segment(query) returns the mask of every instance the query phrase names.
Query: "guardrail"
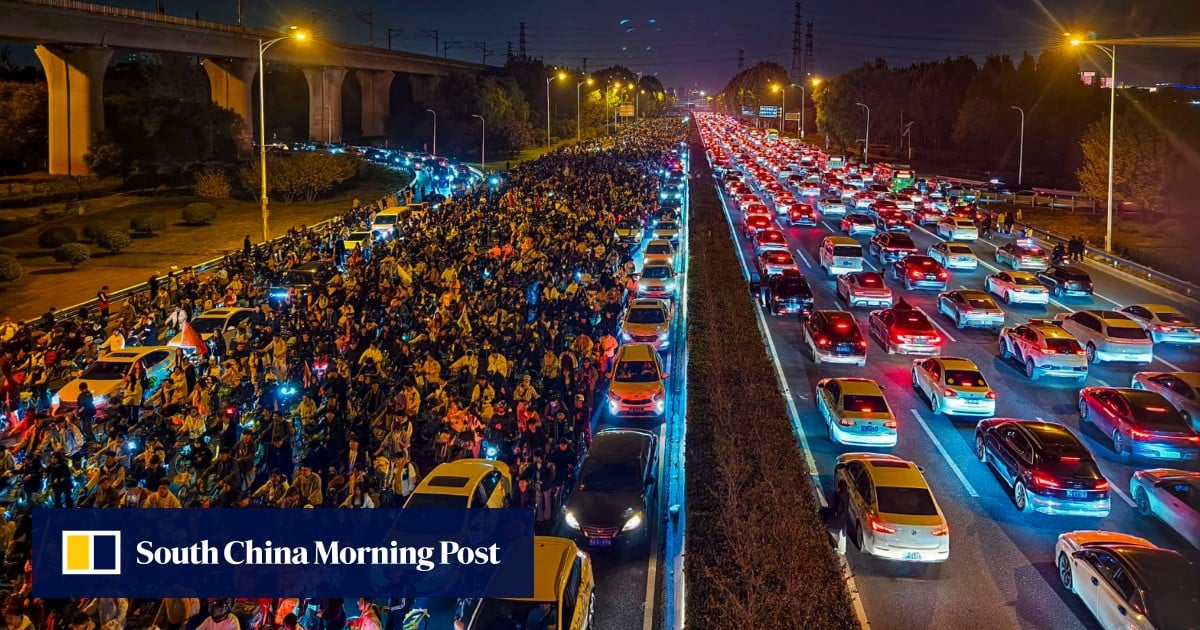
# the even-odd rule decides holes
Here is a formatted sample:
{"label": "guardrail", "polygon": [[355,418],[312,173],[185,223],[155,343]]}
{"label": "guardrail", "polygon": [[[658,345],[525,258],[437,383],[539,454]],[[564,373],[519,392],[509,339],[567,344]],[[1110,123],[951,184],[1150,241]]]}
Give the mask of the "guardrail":
{"label": "guardrail", "polygon": [[272,37],[278,36],[277,33],[246,28],[239,26],[180,17],[154,12],[138,10],[73,0],[19,0],[27,4],[30,4],[124,18],[144,20],[249,35],[268,35]]}
{"label": "guardrail", "polygon": [[[1146,266],[1108,253],[1100,249],[1088,246],[1085,250],[1086,254],[1092,262],[1106,266],[1159,284],[1180,292],[1190,297],[1200,296],[1200,286],[1158,271]],[[1066,243],[1069,239],[1046,231],[1024,223],[1017,224],[1030,231],[1034,236],[1051,243]]]}

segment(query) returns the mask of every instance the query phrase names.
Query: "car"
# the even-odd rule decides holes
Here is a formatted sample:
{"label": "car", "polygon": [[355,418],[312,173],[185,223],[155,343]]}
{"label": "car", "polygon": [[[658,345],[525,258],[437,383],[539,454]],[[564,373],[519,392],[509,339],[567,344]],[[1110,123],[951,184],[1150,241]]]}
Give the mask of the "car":
{"label": "car", "polygon": [[979,261],[969,246],[961,243],[940,241],[931,245],[927,251],[927,255],[932,258],[944,267],[949,269],[974,270],[978,268]]}
{"label": "car", "polygon": [[489,459],[473,459],[467,458],[441,464],[431,470],[417,485],[404,504],[404,508],[487,508],[498,509],[508,507],[512,496],[512,475],[506,464]]}
{"label": "car", "polygon": [[754,235],[753,239],[754,249],[756,256],[760,256],[767,251],[789,251],[789,246],[785,235],[779,229],[767,229],[761,231]]}
{"label": "car", "polygon": [[680,228],[679,223],[672,219],[663,219],[655,222],[651,231],[651,240],[665,240],[674,245],[678,244],[680,236]]}
{"label": "car", "polygon": [[1139,372],[1132,375],[1131,388],[1157,392],[1162,395],[1178,410],[1197,432],[1200,432],[1200,373],[1194,372]]}
{"label": "car", "polygon": [[268,290],[269,299],[273,306],[288,302],[293,296],[304,297],[315,287],[324,287],[338,272],[337,266],[331,261],[314,260],[295,266],[286,273],[279,282],[272,283]]}
{"label": "car", "polygon": [[938,209],[932,202],[931,204],[918,206],[914,211],[914,221],[920,226],[935,225],[943,218],[943,212]]}
{"label": "car", "polygon": [[855,272],[841,275],[837,278],[836,289],[838,297],[844,301],[852,308],[859,306],[891,307],[893,303],[893,295],[891,289],[885,285],[883,276],[876,272]]}
{"label": "car", "polygon": [[1085,381],[1088,373],[1088,365],[1083,348],[1069,332],[1045,320],[1031,320],[1025,324],[1001,328],[998,339],[1000,359],[1014,360],[1023,367],[1027,377],[1034,381],[1045,376],[1074,378],[1081,384]]}
{"label": "car", "polygon": [[1142,538],[1112,531],[1075,531],[1060,534],[1054,550],[1060,583],[1066,591],[1076,594],[1105,630],[1163,630],[1169,628],[1193,628],[1200,617],[1200,594],[1194,586],[1200,582],[1200,568],[1176,551],[1160,548]]}
{"label": "car", "polygon": [[814,363],[852,363],[860,367],[865,366],[868,345],[853,315],[847,311],[825,310],[816,310],[806,319],[804,325],[804,339],[809,348]]}
{"label": "car", "polygon": [[641,221],[631,219],[627,219],[620,222],[616,227],[614,235],[620,244],[636,246],[641,243],[644,237],[644,226]]}
{"label": "car", "polygon": [[878,199],[871,204],[868,208],[868,213],[873,219],[877,219],[890,213],[895,212],[903,213],[894,203],[889,200],[883,199]]}
{"label": "car", "polygon": [[1159,304],[1139,304],[1126,306],[1116,309],[1120,312],[1143,325],[1151,335],[1152,340],[1156,343],[1162,343],[1182,345],[1191,345],[1200,344],[1200,328],[1185,315],[1173,307]]}
{"label": "car", "polygon": [[878,231],[910,232],[912,222],[903,211],[896,209],[882,210],[876,217],[876,225]]}
{"label": "car", "polygon": [[793,226],[816,226],[818,223],[818,216],[816,210],[809,204],[798,203],[791,206],[788,213],[789,224]]}
{"label": "car", "polygon": [[1182,461],[1195,460],[1200,449],[1200,435],[1195,432],[1182,414],[1157,392],[1128,388],[1100,387],[1087,387],[1079,391],[1078,406],[1081,426],[1085,423],[1092,424],[1102,435],[1111,436],[1113,450],[1122,461],[1137,458]]}
{"label": "car", "polygon": [[1195,548],[1200,549],[1200,472],[1163,468],[1135,471],[1130,482],[1130,494],[1139,513],[1145,516],[1154,516],[1170,527]]}
{"label": "car", "polygon": [[1099,517],[1107,517],[1111,510],[1110,485],[1090,452],[1066,426],[1058,423],[1010,418],[993,418],[979,421],[975,433],[975,452],[980,461],[994,470],[1009,488],[1015,505],[1020,511]]}
{"label": "car", "polygon": [[1049,292],[1037,279],[1033,274],[1021,271],[1000,271],[985,277],[984,286],[986,291],[1003,299],[1006,304],[1026,304],[1049,305]]}
{"label": "car", "polygon": [[797,269],[785,269],[780,273],[768,275],[760,288],[763,307],[767,312],[777,316],[797,314],[803,317],[809,316],[814,306],[814,299],[812,290],[806,278]]}
{"label": "car", "polygon": [[799,269],[795,259],[789,251],[772,250],[764,252],[755,259],[756,269],[762,278],[766,278],[772,275],[781,273],[785,270],[793,270],[799,273]]}
{"label": "car", "polygon": [[844,216],[847,210],[844,202],[840,197],[828,196],[819,200],[818,204],[822,217],[839,216]]}
{"label": "car", "polygon": [[756,201],[746,204],[745,204],[743,212],[748,216],[761,216],[771,218],[773,214],[766,204]]}
{"label": "car", "polygon": [[940,355],[943,340],[924,313],[911,307],[902,300],[895,307],[871,311],[869,318],[869,332],[883,344],[888,354],[902,353],[909,354]]}
{"label": "car", "polygon": [[835,494],[835,511],[846,513],[848,537],[855,542],[860,552],[882,558],[912,562],[942,563],[948,559],[950,551],[950,528],[920,468],[914,463],[893,455],[869,453],[847,453],[838,457],[834,472]]}
{"label": "car", "polygon": [[1013,270],[1026,270],[1041,271],[1046,269],[1050,264],[1049,255],[1031,239],[1017,239],[1016,241],[998,247],[995,251],[995,259],[998,264],[1007,265]]}
{"label": "car", "polygon": [[869,209],[871,205],[875,202],[875,195],[866,191],[860,191],[853,194],[853,205],[856,210],[861,209]]}
{"label": "car", "polygon": [[1084,310],[1071,313],[1057,313],[1053,321],[1075,337],[1084,348],[1089,363],[1106,362],[1130,362],[1149,364],[1154,360],[1153,343],[1148,334],[1138,323],[1122,313],[1114,311],[1094,310]]}
{"label": "car", "polygon": [[657,435],[645,429],[604,429],[596,433],[580,464],[577,478],[564,504],[564,524],[585,539],[589,547],[610,547],[615,544],[649,536],[649,516],[653,510],[652,503],[656,481],[654,474],[657,462]]}
{"label": "car", "polygon": [[[188,322],[190,327],[199,334],[202,340],[207,342],[216,334],[220,333],[228,348],[241,324],[248,324],[256,313],[256,309],[237,307],[223,307],[209,310]],[[183,335],[181,331],[168,341],[168,346],[179,347],[183,342]]]}
{"label": "car", "polygon": [[862,271],[864,262],[863,257],[862,246],[850,237],[830,236],[823,239],[818,255],[819,266],[826,272],[827,277],[834,277],[843,274]]}
{"label": "car", "polygon": [[460,600],[461,615],[454,623],[455,630],[481,630],[522,627],[531,615],[542,609],[548,609],[551,615],[542,627],[586,630],[594,628],[595,581],[590,555],[580,549],[574,541],[565,538],[546,536],[535,536],[533,540],[533,587],[532,596],[527,598],[485,598]]}
{"label": "car", "polygon": [[683,186],[678,184],[667,184],[661,187],[659,196],[660,201],[682,200],[684,193]]}
{"label": "car", "polygon": [[1048,288],[1052,296],[1058,297],[1067,296],[1073,296],[1090,297],[1093,292],[1093,283],[1086,271],[1073,266],[1062,266],[1056,265],[1039,272],[1035,275],[1041,283]]}
{"label": "car", "polygon": [[661,351],[670,345],[671,310],[666,301],[659,299],[635,299],[624,312],[619,329],[618,339],[623,342],[647,343]]}
{"label": "car", "polygon": [[103,409],[110,404],[120,405],[122,401],[116,397],[125,389],[125,377],[139,373],[156,385],[143,391],[147,398],[157,390],[157,385],[168,381],[176,366],[179,348],[168,346],[136,346],[106,353],[82,371],[79,375],[62,386],[51,399],[52,404],[63,410],[70,410],[76,406],[81,387],[85,382],[93,396],[93,405],[98,409]]}
{"label": "car", "polygon": [[975,290],[954,290],[939,294],[937,304],[939,312],[952,319],[958,329],[973,327],[998,329],[1004,325],[1005,313],[986,292]]}
{"label": "car", "polygon": [[973,220],[950,215],[939,220],[936,226],[936,236],[948,241],[975,241],[979,239],[978,228]]}
{"label": "car", "polygon": [[924,395],[934,413],[949,415],[993,416],[995,412],[996,395],[976,365],[968,359],[953,357],[934,357],[914,360],[911,374],[913,389]]}
{"label": "car", "polygon": [[868,245],[868,251],[876,256],[877,260],[883,264],[893,263],[918,251],[917,247],[911,237],[905,232],[894,231],[878,232],[872,237]]}
{"label": "car", "polygon": [[368,249],[374,242],[376,237],[373,231],[352,231],[350,234],[343,239],[343,246],[346,253],[353,252],[358,248]]}
{"label": "car", "polygon": [[876,222],[868,215],[856,212],[845,215],[841,222],[841,229],[843,233],[851,236],[859,234],[874,235],[877,230]]}
{"label": "car", "polygon": [[677,290],[677,284],[676,275],[673,266],[663,261],[653,261],[643,265],[638,282],[637,297],[673,298]]}
{"label": "car", "polygon": [[658,417],[664,415],[666,403],[666,391],[663,381],[668,377],[659,354],[650,344],[630,343],[619,346],[609,375],[610,387],[607,395],[609,412],[614,416],[643,416]]}
{"label": "car", "polygon": [[769,217],[760,215],[748,215],[743,222],[743,235],[747,238],[751,238],[759,231],[770,229],[775,229],[775,224]]}
{"label": "car", "polygon": [[662,262],[671,265],[674,269],[675,261],[675,251],[670,242],[666,240],[652,240],[648,242],[643,252],[643,265],[655,262]]}
{"label": "car", "polygon": [[922,255],[910,255],[895,262],[891,267],[893,279],[902,282],[906,289],[910,291],[917,289],[931,289],[945,292],[948,282],[948,274],[942,266],[930,257]]}
{"label": "car", "polygon": [[827,427],[830,440],[838,444],[877,447],[894,447],[898,438],[898,423],[879,385],[873,380],[861,378],[827,378],[819,381],[815,389],[816,406]]}

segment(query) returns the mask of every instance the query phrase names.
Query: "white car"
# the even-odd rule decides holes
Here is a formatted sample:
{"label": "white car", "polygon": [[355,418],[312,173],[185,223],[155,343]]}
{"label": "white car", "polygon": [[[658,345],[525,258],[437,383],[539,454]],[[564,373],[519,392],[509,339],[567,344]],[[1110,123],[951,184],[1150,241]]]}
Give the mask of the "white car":
{"label": "white car", "polygon": [[1024,304],[1049,305],[1049,292],[1038,280],[1033,274],[1021,271],[1000,271],[985,278],[984,287],[986,291],[1001,298],[1008,304]]}
{"label": "white car", "polygon": [[93,403],[99,410],[114,400],[113,396],[124,389],[124,378],[132,372],[141,372],[155,385],[143,392],[147,397],[169,376],[175,367],[178,348],[166,346],[145,346],[128,348],[105,355],[88,367],[76,378],[65,384],[55,395],[52,402],[63,408],[73,408],[77,402],[81,384],[86,383],[93,396]]}
{"label": "white car", "polygon": [[1143,325],[1150,334],[1154,343],[1161,343],[1181,345],[1191,345],[1200,344],[1200,328],[1176,308],[1170,306],[1158,304],[1139,304],[1122,307],[1117,310]]}
{"label": "white car", "polygon": [[1194,547],[1200,550],[1200,472],[1168,469],[1135,470],[1130,482],[1130,494],[1139,513],[1145,516],[1155,516],[1175,531]]}
{"label": "white car", "polygon": [[950,549],[950,528],[919,467],[914,463],[890,454],[862,453],[847,453],[838,457],[835,469],[835,512],[845,511],[848,536],[862,553],[882,558],[910,562],[939,563],[948,560]]}
{"label": "white car", "polygon": [[677,288],[676,275],[672,265],[662,261],[656,261],[643,265],[640,275],[637,296],[639,297],[674,298]]}
{"label": "white car", "polygon": [[[250,308],[233,307],[211,309],[188,322],[192,329],[200,335],[202,340],[209,341],[214,334],[221,333],[227,345],[232,341],[237,329],[243,322],[247,322],[254,316],[255,310]],[[166,345],[174,347],[180,346],[183,340],[182,332],[173,337]]]}
{"label": "white car", "polygon": [[822,216],[844,216],[847,210],[845,204],[840,198],[834,197],[825,197],[819,200],[818,205]]}
{"label": "white car", "polygon": [[1076,594],[1105,630],[1164,630],[1168,628],[1194,628],[1200,616],[1200,591],[1195,586],[1200,583],[1200,569],[1177,552],[1160,548],[1144,539],[1122,533],[1102,531],[1075,531],[1059,535],[1055,551],[1056,564],[1061,585],[1068,591]]}
{"label": "white car", "polygon": [[970,219],[952,216],[947,216],[937,223],[936,230],[936,235],[948,241],[976,241],[979,237],[977,228],[974,222]]}
{"label": "white car", "polygon": [[819,381],[816,387],[817,406],[826,424],[831,441],[839,444],[878,447],[893,447],[897,441],[897,421],[881,389],[874,380],[859,378],[829,378]]}
{"label": "white car", "polygon": [[996,396],[977,366],[968,359],[951,357],[932,357],[914,360],[912,371],[912,386],[928,399],[932,412],[948,415],[993,416],[995,412]]}
{"label": "white car", "polygon": [[949,269],[976,270],[980,262],[969,246],[962,243],[940,241],[930,246],[927,251],[928,256],[939,262],[944,267]]}
{"label": "white car", "polygon": [[1116,311],[1085,310],[1072,313],[1057,313],[1054,322],[1073,335],[1084,348],[1089,363],[1104,362],[1132,362],[1148,364],[1154,360],[1153,343],[1148,334],[1138,323],[1125,315]]}
{"label": "white car", "polygon": [[658,220],[652,228],[651,237],[652,240],[666,240],[673,244],[677,243],[679,239],[680,226],[673,220]]}

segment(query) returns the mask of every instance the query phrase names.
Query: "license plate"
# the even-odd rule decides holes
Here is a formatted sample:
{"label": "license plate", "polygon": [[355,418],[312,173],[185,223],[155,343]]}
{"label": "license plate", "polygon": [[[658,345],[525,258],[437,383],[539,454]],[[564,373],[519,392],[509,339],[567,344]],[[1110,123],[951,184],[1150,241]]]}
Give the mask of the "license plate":
{"label": "license plate", "polygon": [[930,275],[926,275],[925,279],[928,280],[936,280],[938,276],[931,274]]}
{"label": "license plate", "polygon": [[915,343],[922,343],[926,342],[927,338],[925,337],[913,337],[912,340]]}
{"label": "license plate", "polygon": [[1165,458],[1178,459],[1183,459],[1184,454],[1179,452],[1165,451],[1161,453]]}
{"label": "license plate", "polygon": [[922,559],[922,553],[913,551],[915,552],[906,552],[903,557],[905,560],[909,560],[918,561]]}
{"label": "license plate", "polygon": [[837,348],[837,352],[847,353],[852,352],[853,348],[853,344],[839,344]]}
{"label": "license plate", "polygon": [[612,539],[608,538],[588,538],[589,546],[596,547],[611,547],[612,543]]}
{"label": "license plate", "polygon": [[1083,499],[1087,497],[1086,491],[1080,490],[1067,490],[1066,494],[1068,498],[1077,499]]}
{"label": "license plate", "polygon": [[878,425],[860,425],[861,432],[866,433],[874,433],[878,431]]}

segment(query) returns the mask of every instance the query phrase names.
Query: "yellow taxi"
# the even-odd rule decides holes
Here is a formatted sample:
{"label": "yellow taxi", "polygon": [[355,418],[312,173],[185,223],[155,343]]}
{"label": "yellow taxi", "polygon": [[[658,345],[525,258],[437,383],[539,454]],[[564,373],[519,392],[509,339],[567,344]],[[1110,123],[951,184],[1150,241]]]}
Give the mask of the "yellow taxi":
{"label": "yellow taxi", "polygon": [[610,386],[608,394],[608,411],[615,416],[661,416],[665,413],[666,392],[663,380],[668,377],[661,358],[652,345],[644,343],[628,343],[620,347],[614,361],[610,377]]}
{"label": "yellow taxi", "polygon": [[507,465],[486,459],[462,459],[438,465],[419,483],[405,503],[404,508],[503,508],[509,506],[512,490],[512,477]]}
{"label": "yellow taxi", "polygon": [[950,548],[948,524],[919,467],[894,455],[871,453],[847,453],[840,456],[835,467],[835,510],[846,513],[847,535],[863,553],[882,558],[912,562],[941,563],[948,559]]}
{"label": "yellow taxi", "polygon": [[560,630],[586,630],[593,627],[595,586],[590,556],[569,539],[538,535],[534,540],[534,597],[515,599],[480,599],[463,602],[461,617],[455,621],[455,630],[481,630],[487,628],[554,628]]}

